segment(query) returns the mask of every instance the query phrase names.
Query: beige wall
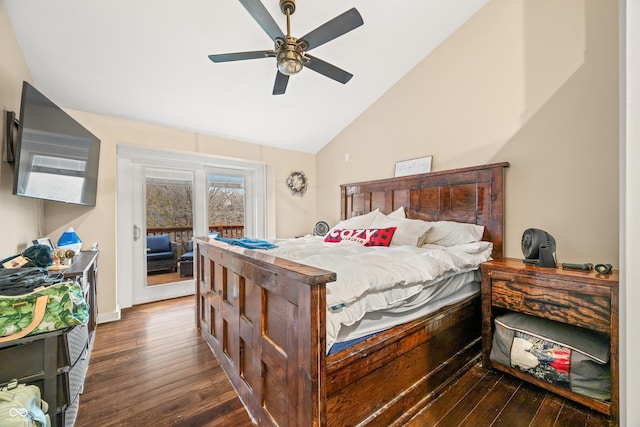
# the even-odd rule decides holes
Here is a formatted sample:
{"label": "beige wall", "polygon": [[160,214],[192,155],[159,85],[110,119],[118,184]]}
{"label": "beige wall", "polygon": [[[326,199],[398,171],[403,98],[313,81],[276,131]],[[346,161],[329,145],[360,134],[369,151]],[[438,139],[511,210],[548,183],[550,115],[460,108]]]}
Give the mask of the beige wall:
{"label": "beige wall", "polygon": [[506,177],[506,235],[505,248],[507,256],[522,258],[520,239],[525,228],[536,227],[549,231],[558,241],[558,262],[618,263],[618,81],[617,6],[615,2],[574,0],[564,1],[491,0],[488,4],[317,154],[318,194],[318,217],[334,223],[339,215],[339,184],[393,176],[395,161],[433,155],[433,171],[504,161],[511,162]]}
{"label": "beige wall", "polygon": [[21,198],[12,195],[13,181],[13,166],[6,162],[6,138],[5,134],[6,124],[5,111],[14,111],[19,116],[22,80],[31,81],[30,73],[18,43],[8,15],[3,3],[0,3],[0,115],[1,135],[0,190],[0,221],[3,225],[2,234],[0,241],[0,260],[24,250],[28,242],[39,236],[42,202],[33,199]]}

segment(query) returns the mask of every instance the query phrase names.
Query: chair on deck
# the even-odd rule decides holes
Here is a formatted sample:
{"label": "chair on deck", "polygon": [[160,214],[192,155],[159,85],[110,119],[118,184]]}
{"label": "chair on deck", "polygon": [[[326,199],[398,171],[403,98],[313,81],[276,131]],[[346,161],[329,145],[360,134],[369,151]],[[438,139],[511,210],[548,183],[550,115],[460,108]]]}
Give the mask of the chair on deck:
{"label": "chair on deck", "polygon": [[193,241],[190,240],[184,243],[185,253],[179,257],[179,265],[180,277],[193,276],[193,260],[194,256],[193,249]]}
{"label": "chair on deck", "polygon": [[175,242],[171,242],[169,234],[161,234],[163,235],[147,236],[146,240],[147,248],[147,273],[166,270],[177,271],[177,245]]}

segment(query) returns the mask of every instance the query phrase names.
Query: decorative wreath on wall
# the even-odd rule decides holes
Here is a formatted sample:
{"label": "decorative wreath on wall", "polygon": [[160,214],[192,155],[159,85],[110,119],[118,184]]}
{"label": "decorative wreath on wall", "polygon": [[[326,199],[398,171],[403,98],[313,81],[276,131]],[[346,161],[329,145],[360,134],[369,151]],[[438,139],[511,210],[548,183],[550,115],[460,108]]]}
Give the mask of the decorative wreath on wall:
{"label": "decorative wreath on wall", "polygon": [[294,195],[298,195],[302,196],[306,192],[308,183],[308,180],[303,171],[298,171],[296,172],[292,172],[286,181],[288,187]]}

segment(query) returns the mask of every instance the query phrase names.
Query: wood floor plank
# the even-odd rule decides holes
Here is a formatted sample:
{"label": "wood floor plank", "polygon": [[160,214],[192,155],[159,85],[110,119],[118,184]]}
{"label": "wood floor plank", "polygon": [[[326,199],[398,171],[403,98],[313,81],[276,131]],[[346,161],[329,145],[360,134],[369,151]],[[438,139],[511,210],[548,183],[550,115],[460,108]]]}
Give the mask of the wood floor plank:
{"label": "wood floor plank", "polygon": [[550,393],[546,393],[539,410],[535,415],[530,424],[531,427],[551,427],[555,426],[559,415],[562,412],[564,404],[564,399]]}
{"label": "wood floor plank", "polygon": [[563,411],[559,415],[556,424],[557,427],[564,426],[586,426],[589,418],[590,410],[578,404],[574,404],[574,403],[570,401],[566,401],[563,406]]}
{"label": "wood floor plank", "polygon": [[502,410],[492,425],[496,427],[504,426],[507,427],[525,427],[529,426],[531,421],[538,412],[546,394],[544,390],[525,382],[521,382],[513,377],[507,377],[514,383],[520,383],[512,397]]}
{"label": "wood floor plank", "polygon": [[588,419],[586,424],[590,427],[611,427],[612,424],[608,418],[604,417],[600,414],[595,412],[591,412]]}
{"label": "wood floor plank", "polygon": [[435,424],[435,426],[442,427],[447,427],[463,425],[464,421],[477,406],[479,402],[485,398],[487,394],[493,390],[496,385],[500,382],[502,375],[486,375],[477,382],[462,398],[446,415]]}
{"label": "wood floor plank", "polygon": [[[464,419],[464,425],[494,425],[495,420],[499,416],[503,409],[512,398],[520,386],[517,381],[503,375],[493,388],[492,392],[488,393]],[[512,427],[517,427],[519,424],[496,424]]]}
{"label": "wood floor plank", "polygon": [[407,426],[414,427],[433,426],[445,416],[452,407],[456,404],[483,378],[488,375],[496,375],[494,372],[477,369],[473,369],[462,377],[455,383],[442,393],[438,398],[412,418],[407,424]]}

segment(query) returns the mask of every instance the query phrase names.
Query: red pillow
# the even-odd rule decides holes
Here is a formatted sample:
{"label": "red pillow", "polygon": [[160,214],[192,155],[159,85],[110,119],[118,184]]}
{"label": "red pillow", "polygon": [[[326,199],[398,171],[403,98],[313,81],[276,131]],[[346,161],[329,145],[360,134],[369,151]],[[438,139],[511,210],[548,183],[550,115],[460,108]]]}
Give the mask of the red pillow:
{"label": "red pillow", "polygon": [[343,240],[355,241],[367,246],[389,246],[397,227],[386,227],[388,228],[366,229],[339,229],[330,231],[326,236],[324,240],[326,242],[339,242]]}

